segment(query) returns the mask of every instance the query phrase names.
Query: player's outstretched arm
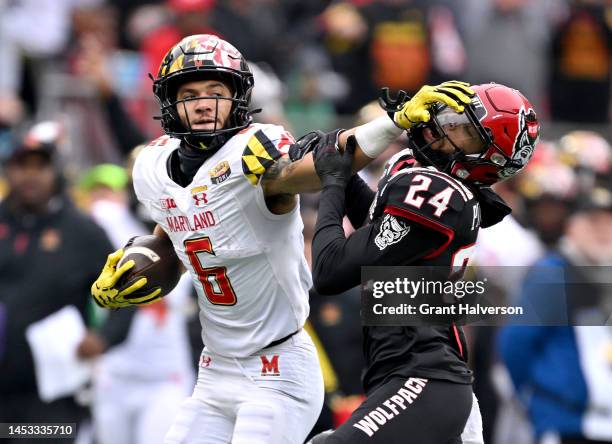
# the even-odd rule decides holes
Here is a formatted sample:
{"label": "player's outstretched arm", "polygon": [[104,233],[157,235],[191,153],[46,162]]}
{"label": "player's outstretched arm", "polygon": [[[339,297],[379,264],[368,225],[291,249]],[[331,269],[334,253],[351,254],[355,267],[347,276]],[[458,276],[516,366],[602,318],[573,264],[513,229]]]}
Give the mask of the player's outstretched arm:
{"label": "player's outstretched arm", "polygon": [[320,200],[312,247],[313,267],[313,278],[315,289],[322,294],[337,294],[359,284],[361,275],[361,267],[371,265],[406,265],[429,253],[445,241],[435,233],[431,234],[422,226],[390,217],[377,221],[373,224],[361,227],[346,238],[342,224],[345,206],[345,188],[351,179],[352,149],[350,141],[344,153],[340,153],[335,146],[335,133],[329,133],[320,143],[315,152],[315,166],[323,187]]}
{"label": "player's outstretched arm", "polygon": [[[381,153],[404,131],[421,122],[428,122],[430,118],[429,110],[435,103],[441,103],[463,113],[464,105],[469,104],[474,93],[467,82],[449,81],[436,86],[424,86],[410,99],[401,104],[388,116],[383,116],[365,124],[342,132],[337,141],[340,151],[344,150],[348,137],[355,136],[356,146],[352,167],[353,173],[362,169]],[[315,145],[311,133],[297,142],[298,147],[292,151],[296,154],[281,158],[264,173],[262,184],[266,197],[278,195],[292,195],[304,192],[313,192],[321,189],[321,183],[315,171],[312,150]]]}

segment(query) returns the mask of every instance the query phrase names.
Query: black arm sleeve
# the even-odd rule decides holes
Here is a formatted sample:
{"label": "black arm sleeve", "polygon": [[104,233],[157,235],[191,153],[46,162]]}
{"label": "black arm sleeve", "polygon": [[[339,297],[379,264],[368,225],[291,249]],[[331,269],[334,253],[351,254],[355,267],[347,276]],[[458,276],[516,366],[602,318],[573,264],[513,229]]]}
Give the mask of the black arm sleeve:
{"label": "black arm sleeve", "polygon": [[127,156],[136,146],[145,142],[146,140],[143,134],[134,123],[132,119],[128,114],[116,94],[113,93],[103,99],[103,103],[105,107],[109,121],[109,126],[112,131],[119,148],[122,154]]}
{"label": "black arm sleeve", "polygon": [[128,334],[132,321],[137,309],[136,307],[126,307],[119,310],[112,310],[101,327],[98,333],[105,339],[109,347],[122,343],[126,338]]}
{"label": "black arm sleeve", "polygon": [[322,190],[312,247],[313,265],[313,277],[315,289],[321,294],[338,294],[360,284],[362,266],[407,265],[435,250],[447,240],[443,235],[417,224],[401,219],[407,231],[400,240],[381,249],[376,245],[375,240],[381,229],[382,220],[378,220],[374,223],[358,229],[346,239],[342,225],[345,191],[338,187],[327,187]]}
{"label": "black arm sleeve", "polygon": [[376,194],[358,174],[355,174],[349,182],[345,191],[345,209],[347,216],[355,229],[360,228],[366,221],[368,214],[369,208]]}

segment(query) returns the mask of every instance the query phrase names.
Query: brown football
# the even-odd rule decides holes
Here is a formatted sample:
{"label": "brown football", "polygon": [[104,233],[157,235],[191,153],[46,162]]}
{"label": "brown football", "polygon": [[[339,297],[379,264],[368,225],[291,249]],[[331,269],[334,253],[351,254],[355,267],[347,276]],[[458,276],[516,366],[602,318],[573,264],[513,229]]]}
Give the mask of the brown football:
{"label": "brown football", "polygon": [[160,287],[162,296],[167,295],[177,284],[182,272],[180,261],[176,255],[171,241],[166,237],[161,237],[153,235],[137,236],[133,241],[124,251],[124,255],[118,263],[117,268],[129,260],[134,260],[135,265],[120,278],[114,288],[121,290],[128,287],[142,277],[147,277],[147,284],[140,289],[126,296],[126,300],[143,297]]}

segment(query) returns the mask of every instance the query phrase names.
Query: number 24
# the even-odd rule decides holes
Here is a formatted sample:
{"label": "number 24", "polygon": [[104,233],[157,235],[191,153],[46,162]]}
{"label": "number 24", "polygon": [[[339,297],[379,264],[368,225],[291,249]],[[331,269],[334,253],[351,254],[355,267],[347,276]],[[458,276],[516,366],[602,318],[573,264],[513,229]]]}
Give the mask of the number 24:
{"label": "number 24", "polygon": [[[405,203],[420,209],[426,198],[417,195],[419,192],[428,190],[432,181],[429,177],[419,174],[413,178],[412,183],[404,200]],[[427,203],[435,208],[434,216],[439,217],[448,209],[448,204],[454,192],[453,188],[449,186],[427,200]]]}

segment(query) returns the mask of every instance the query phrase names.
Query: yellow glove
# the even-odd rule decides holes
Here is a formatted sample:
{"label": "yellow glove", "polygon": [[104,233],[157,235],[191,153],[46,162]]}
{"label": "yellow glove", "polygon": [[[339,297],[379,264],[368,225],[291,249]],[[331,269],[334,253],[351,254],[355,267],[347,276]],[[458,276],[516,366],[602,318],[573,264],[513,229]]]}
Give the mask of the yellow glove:
{"label": "yellow glove", "polygon": [[457,81],[448,81],[436,86],[424,86],[393,115],[393,119],[396,124],[404,129],[408,129],[422,122],[428,122],[431,118],[429,110],[434,103],[438,102],[447,105],[458,113],[464,112],[464,105],[471,104],[471,98],[476,94],[470,87],[469,83]]}
{"label": "yellow glove", "polygon": [[126,288],[120,289],[114,288],[120,277],[135,265],[134,261],[130,260],[117,269],[117,265],[124,253],[123,249],[119,249],[108,256],[106,263],[99,277],[92,285],[91,290],[92,296],[98,306],[111,309],[125,307],[131,305],[145,305],[157,301],[160,297],[161,289],[158,288],[142,296],[139,293],[137,297],[125,298],[142,288],[148,283],[146,277],[142,277]]}

